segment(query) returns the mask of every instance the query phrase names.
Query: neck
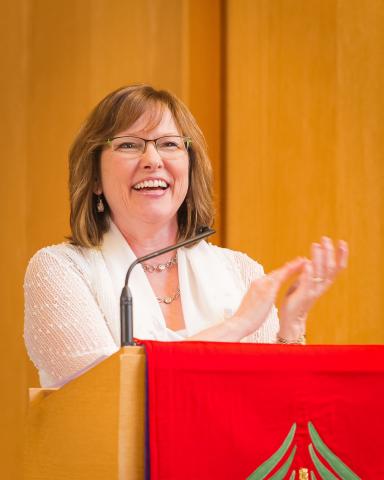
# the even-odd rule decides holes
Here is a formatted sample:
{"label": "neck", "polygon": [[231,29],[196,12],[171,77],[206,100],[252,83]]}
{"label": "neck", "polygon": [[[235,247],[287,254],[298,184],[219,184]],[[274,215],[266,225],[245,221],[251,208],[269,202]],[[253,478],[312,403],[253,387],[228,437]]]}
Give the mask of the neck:
{"label": "neck", "polygon": [[[127,223],[121,224],[113,218],[112,219],[137,257],[143,256],[152,252],[176,243],[177,239],[178,228],[176,219],[173,221],[162,224],[152,224],[140,222],[141,223],[135,222],[135,226]],[[171,258],[175,252],[170,252],[158,258]]]}

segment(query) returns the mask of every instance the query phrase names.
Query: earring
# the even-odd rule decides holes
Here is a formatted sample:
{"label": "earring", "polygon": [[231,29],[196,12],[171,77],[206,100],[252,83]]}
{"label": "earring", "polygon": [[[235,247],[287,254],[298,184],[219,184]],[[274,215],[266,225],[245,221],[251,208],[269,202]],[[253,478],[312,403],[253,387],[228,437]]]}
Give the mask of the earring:
{"label": "earring", "polygon": [[99,213],[103,213],[105,209],[105,208],[101,195],[98,195],[97,204],[96,206],[98,214]]}

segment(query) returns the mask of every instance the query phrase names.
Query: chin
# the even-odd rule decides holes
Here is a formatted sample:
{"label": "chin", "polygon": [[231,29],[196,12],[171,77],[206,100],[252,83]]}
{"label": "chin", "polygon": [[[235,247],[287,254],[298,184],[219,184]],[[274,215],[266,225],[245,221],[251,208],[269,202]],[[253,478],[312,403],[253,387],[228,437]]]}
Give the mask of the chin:
{"label": "chin", "polygon": [[144,210],[141,214],[141,219],[146,223],[154,224],[159,223],[163,224],[168,222],[177,221],[177,209],[175,212],[174,210],[167,212],[164,211],[164,209],[151,209]]}

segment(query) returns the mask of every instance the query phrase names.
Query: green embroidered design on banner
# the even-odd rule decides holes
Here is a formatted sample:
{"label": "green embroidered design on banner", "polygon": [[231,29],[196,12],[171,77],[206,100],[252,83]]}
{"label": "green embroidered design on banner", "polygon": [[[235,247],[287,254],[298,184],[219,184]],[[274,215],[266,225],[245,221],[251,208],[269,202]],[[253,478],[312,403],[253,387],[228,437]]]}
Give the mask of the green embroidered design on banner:
{"label": "green embroidered design on banner", "polygon": [[312,460],[319,474],[323,480],[338,480],[338,478],[322,463],[316,454],[313,448],[312,444],[310,444],[308,448],[309,448],[309,452]]}
{"label": "green embroidered design on banner", "polygon": [[265,462],[254,471],[246,480],[263,480],[273,469],[284,456],[288,450],[291,444],[295,434],[296,430],[296,423],[294,423],[291,428],[287,436],[282,444],[278,450]]}
{"label": "green embroidered design on banner", "polygon": [[[315,468],[321,480],[339,480],[334,474],[321,460],[325,460],[334,471],[343,480],[361,480],[344,462],[332,452],[319,435],[312,422],[308,422],[308,430],[312,443],[308,444],[309,453]],[[262,480],[266,478],[278,464],[289,450],[293,441],[296,431],[296,423],[294,423],[279,449],[268,459],[257,468],[246,480]],[[273,475],[269,477],[269,480],[282,480],[286,479],[295,455],[297,447],[294,445],[288,457],[283,464]],[[308,479],[308,469],[302,467],[299,471],[299,480]],[[294,470],[290,473],[289,480],[295,480],[297,472]],[[310,474],[310,480],[318,480],[315,474],[311,469]]]}
{"label": "green embroidered design on banner", "polygon": [[334,470],[339,475],[345,480],[360,480],[358,476],[343,462],[330,450],[322,440],[315,428],[312,422],[308,422],[308,428],[311,439],[316,449],[323,457]]}
{"label": "green embroidered design on banner", "polygon": [[290,455],[287,460],[283,465],[275,474],[270,477],[270,480],[283,480],[285,477],[292,463],[294,456],[296,452],[296,446],[294,446]]}

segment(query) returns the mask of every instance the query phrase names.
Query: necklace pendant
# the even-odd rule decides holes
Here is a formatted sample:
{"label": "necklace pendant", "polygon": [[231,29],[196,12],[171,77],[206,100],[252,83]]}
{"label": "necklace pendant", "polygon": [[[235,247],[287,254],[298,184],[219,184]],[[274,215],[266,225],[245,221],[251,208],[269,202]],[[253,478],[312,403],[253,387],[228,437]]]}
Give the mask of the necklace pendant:
{"label": "necklace pendant", "polygon": [[172,297],[164,297],[163,302],[166,304],[170,304],[172,301],[173,300]]}

